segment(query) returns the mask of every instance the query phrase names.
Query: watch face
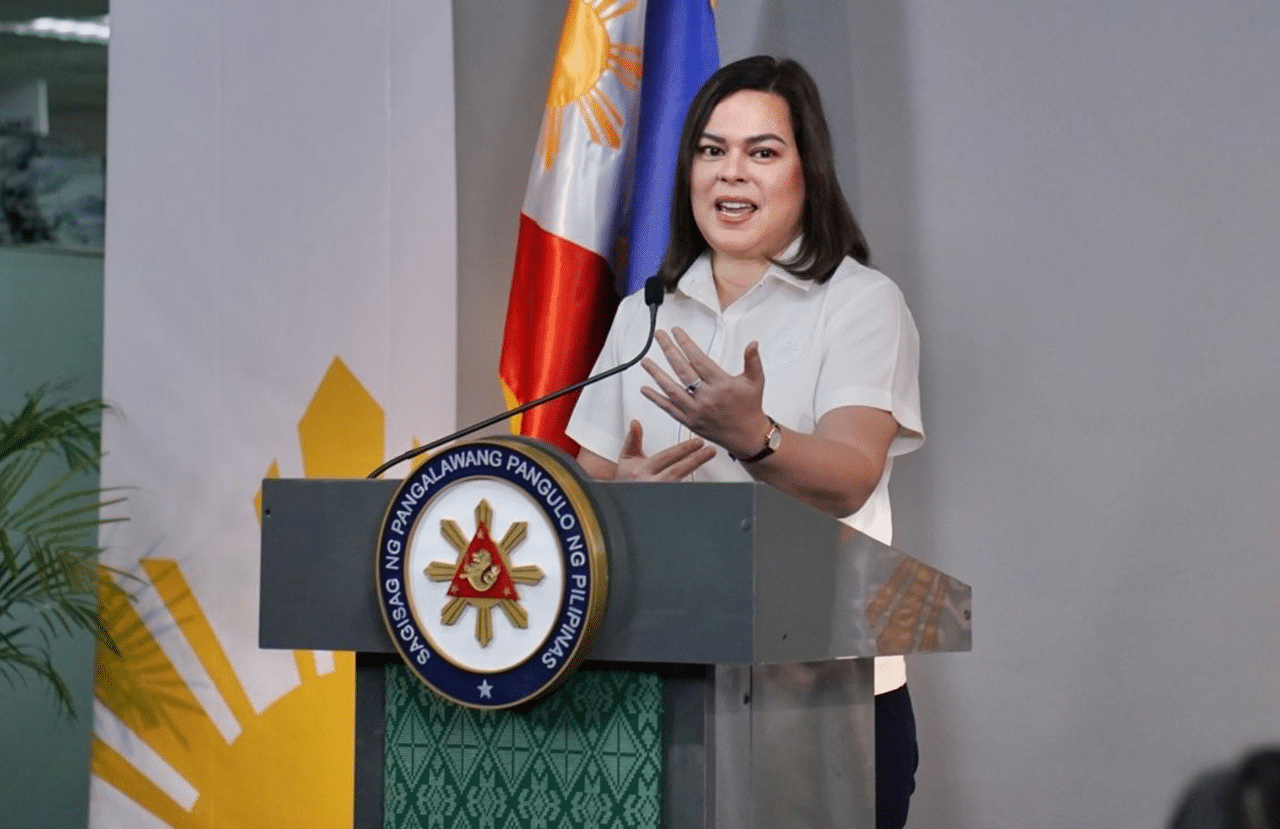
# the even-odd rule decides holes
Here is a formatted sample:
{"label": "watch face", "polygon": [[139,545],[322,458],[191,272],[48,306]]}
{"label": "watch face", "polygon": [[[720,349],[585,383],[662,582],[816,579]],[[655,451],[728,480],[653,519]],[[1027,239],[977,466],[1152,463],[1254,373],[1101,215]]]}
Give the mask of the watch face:
{"label": "watch face", "polygon": [[780,444],[781,438],[781,428],[775,423],[769,433],[766,443],[768,449],[772,451],[777,449]]}

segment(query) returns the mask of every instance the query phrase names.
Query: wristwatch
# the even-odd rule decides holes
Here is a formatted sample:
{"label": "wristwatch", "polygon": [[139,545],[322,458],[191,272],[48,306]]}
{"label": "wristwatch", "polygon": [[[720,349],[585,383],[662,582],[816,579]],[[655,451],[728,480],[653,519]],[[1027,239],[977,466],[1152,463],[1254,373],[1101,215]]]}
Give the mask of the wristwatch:
{"label": "wristwatch", "polygon": [[765,438],[765,445],[760,451],[753,455],[743,458],[736,458],[730,453],[730,457],[742,463],[752,463],[763,459],[774,453],[780,445],[782,434],[779,424],[771,417],[766,415],[770,423],[770,428]]}

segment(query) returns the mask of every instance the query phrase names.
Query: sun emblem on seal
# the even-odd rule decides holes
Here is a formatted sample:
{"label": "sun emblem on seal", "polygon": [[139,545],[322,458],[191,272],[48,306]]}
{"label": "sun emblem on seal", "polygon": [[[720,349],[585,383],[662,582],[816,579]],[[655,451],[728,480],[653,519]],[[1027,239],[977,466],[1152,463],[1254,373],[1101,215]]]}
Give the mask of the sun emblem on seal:
{"label": "sun emblem on seal", "polygon": [[510,558],[513,551],[527,536],[527,523],[522,521],[512,523],[501,540],[495,543],[490,531],[493,520],[492,508],[487,500],[480,500],[475,509],[476,531],[469,540],[455,521],[447,518],[441,521],[441,534],[458,553],[456,562],[433,561],[424,569],[428,578],[436,582],[451,581],[447,594],[449,598],[441,610],[441,622],[446,625],[456,624],[469,606],[477,611],[475,636],[481,646],[487,646],[493,637],[492,611],[495,606],[501,609],[516,628],[528,628],[528,615],[520,601],[517,584],[531,585],[539,583],[545,575],[537,565],[512,566]]}

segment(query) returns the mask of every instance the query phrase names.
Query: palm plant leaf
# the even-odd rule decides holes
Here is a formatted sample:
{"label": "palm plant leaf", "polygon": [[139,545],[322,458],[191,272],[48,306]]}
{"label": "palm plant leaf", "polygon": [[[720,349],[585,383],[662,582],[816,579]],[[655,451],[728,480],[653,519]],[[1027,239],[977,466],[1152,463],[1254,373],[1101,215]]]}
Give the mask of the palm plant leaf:
{"label": "palm plant leaf", "polygon": [[[105,516],[102,511],[125,500],[106,490],[82,485],[82,474],[97,469],[100,456],[98,421],[105,407],[101,401],[88,400],[65,404],[46,404],[43,389],[28,395],[23,407],[11,417],[0,419],[0,674],[10,683],[32,679],[48,684],[64,712],[75,717],[70,692],[52,662],[51,643],[59,637],[86,631],[111,650],[116,648],[97,611],[98,585],[121,591],[114,579],[101,577],[96,531],[102,525],[123,519]],[[50,463],[56,461],[61,471],[42,484]]]}
{"label": "palm plant leaf", "polygon": [[41,650],[25,645],[18,641],[25,628],[17,628],[9,631],[0,631],[0,676],[4,677],[10,687],[15,687],[31,673],[52,687],[60,707],[65,711],[74,714],[72,694],[70,690],[52,663],[47,649]]}
{"label": "palm plant leaf", "polygon": [[[58,551],[69,551],[84,547],[80,542],[88,532],[105,523],[112,523],[121,519],[102,517],[100,510],[123,502],[123,497],[104,499],[105,489],[66,489],[80,473],[66,473],[7,510],[0,508],[0,528],[13,539],[19,539],[26,547],[29,554],[45,562],[51,561]],[[10,554],[5,551],[6,565],[14,566]]]}
{"label": "palm plant leaf", "polygon": [[83,630],[91,632],[103,644],[111,646],[110,638],[99,622],[96,597],[93,591],[101,570],[92,557],[71,560],[66,566],[51,573],[30,559],[23,561],[16,572],[0,571],[0,618],[12,617],[21,609],[38,618],[40,631],[68,634]]}
{"label": "palm plant leaf", "polygon": [[100,457],[98,419],[106,409],[106,404],[99,400],[87,400],[61,405],[43,405],[45,391],[41,389],[28,395],[23,408],[14,416],[0,425],[0,459],[12,457],[28,449],[51,450],[61,454],[68,467],[75,470],[96,469]]}

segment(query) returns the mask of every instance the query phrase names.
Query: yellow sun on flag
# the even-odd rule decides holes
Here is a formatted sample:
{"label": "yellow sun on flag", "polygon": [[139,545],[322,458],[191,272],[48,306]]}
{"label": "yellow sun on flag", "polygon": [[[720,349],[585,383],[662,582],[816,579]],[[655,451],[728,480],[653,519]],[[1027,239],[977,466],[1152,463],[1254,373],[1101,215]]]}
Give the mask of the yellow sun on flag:
{"label": "yellow sun on flag", "polygon": [[[260,711],[254,709],[233,656],[222,645],[177,562],[166,559],[143,559],[140,578],[154,589],[239,730],[229,739],[175,667],[136,608],[115,591],[101,591],[101,616],[117,643],[119,654],[99,649],[95,693],[98,712],[129,737],[115,746],[94,734],[91,752],[92,772],[158,821],[177,829],[268,829],[304,825],[321,829],[348,829],[353,819],[354,656],[348,653],[293,651],[298,684]],[[340,359],[335,358],[298,425],[304,468],[309,476],[361,477],[382,460],[383,410]],[[278,462],[271,462],[267,477],[279,477]],[[253,500],[261,521],[261,492]]]}
{"label": "yellow sun on flag", "polygon": [[610,70],[626,90],[638,88],[642,68],[641,59],[642,47],[638,44],[612,42],[606,25],[610,21],[637,10],[638,0],[571,0],[561,36],[549,88],[541,138],[545,167],[550,170],[558,153],[565,110],[570,105],[575,106],[593,142],[621,148],[624,119],[618,106],[601,87],[600,82]]}
{"label": "yellow sun on flag", "polygon": [[129,730],[148,756],[158,756],[175,775],[154,772],[152,764],[137,763],[136,749],[125,755],[96,735],[92,739],[92,773],[116,788],[148,813],[174,829],[266,829],[294,825],[305,814],[308,826],[349,827],[352,819],[351,786],[354,764],[352,751],[354,660],[351,654],[335,654],[329,671],[322,674],[315,653],[293,652],[300,679],[298,686],[261,711],[255,711],[231,659],[218,640],[175,561],[154,559],[141,562],[148,582],[156,588],[241,730],[228,742],[161,648],[135,609],[116,592],[102,591],[102,615],[110,623],[120,653],[98,652],[96,701]]}

